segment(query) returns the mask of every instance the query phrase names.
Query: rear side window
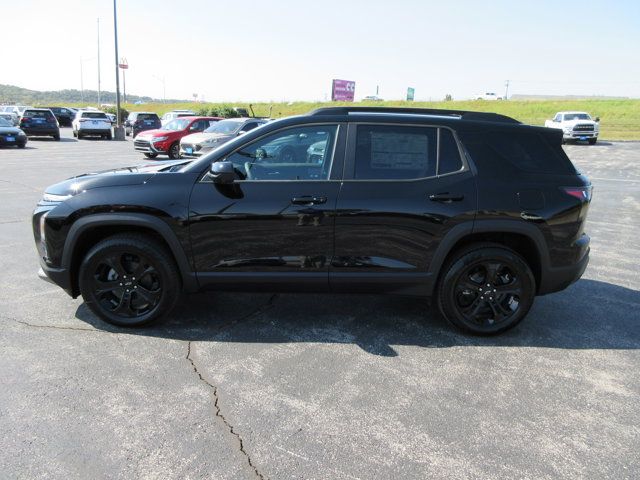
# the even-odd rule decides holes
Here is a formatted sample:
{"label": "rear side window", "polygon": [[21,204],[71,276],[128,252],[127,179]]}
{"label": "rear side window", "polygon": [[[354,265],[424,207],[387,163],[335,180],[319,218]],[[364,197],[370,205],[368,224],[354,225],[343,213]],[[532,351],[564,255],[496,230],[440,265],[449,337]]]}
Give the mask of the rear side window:
{"label": "rear side window", "polygon": [[463,164],[460,155],[458,145],[451,131],[445,128],[440,128],[439,148],[438,175],[456,172],[463,168]]}
{"label": "rear side window", "polygon": [[437,128],[423,127],[376,125],[360,125],[357,132],[355,159],[355,178],[368,180],[385,179],[413,179],[434,176],[436,172],[437,158]]}
{"label": "rear side window", "polygon": [[463,134],[463,142],[469,151],[473,159],[480,163],[481,169],[487,169],[493,172],[518,171],[533,173],[558,174],[575,174],[576,170],[564,152],[559,141],[557,146],[553,146],[544,136],[536,132],[529,133],[506,131],[467,134]]}

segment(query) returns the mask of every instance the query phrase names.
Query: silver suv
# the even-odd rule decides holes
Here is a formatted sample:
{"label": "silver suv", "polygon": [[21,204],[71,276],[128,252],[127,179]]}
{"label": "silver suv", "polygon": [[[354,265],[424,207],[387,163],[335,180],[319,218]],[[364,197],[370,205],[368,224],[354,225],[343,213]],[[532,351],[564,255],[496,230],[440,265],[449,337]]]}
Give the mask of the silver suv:
{"label": "silver suv", "polygon": [[246,118],[234,118],[222,120],[214,124],[202,132],[188,135],[182,138],[180,142],[180,152],[181,156],[190,157],[198,157],[225,143],[234,138],[252,130],[268,122],[268,119],[260,118],[244,117]]}

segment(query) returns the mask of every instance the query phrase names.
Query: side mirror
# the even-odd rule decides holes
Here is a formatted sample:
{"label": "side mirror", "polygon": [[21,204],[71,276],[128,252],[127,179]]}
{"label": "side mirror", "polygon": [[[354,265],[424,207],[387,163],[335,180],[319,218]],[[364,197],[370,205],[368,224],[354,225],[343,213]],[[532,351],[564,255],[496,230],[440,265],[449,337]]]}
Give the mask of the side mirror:
{"label": "side mirror", "polygon": [[595,120],[595,122],[600,122],[600,117],[596,117]]}
{"label": "side mirror", "polygon": [[236,174],[232,163],[227,161],[220,162],[213,162],[210,168],[210,173],[213,179],[213,182],[217,184],[229,184],[233,183],[236,178]]}
{"label": "side mirror", "polygon": [[239,136],[243,135],[247,133],[246,131],[239,131],[237,134],[237,136]]}

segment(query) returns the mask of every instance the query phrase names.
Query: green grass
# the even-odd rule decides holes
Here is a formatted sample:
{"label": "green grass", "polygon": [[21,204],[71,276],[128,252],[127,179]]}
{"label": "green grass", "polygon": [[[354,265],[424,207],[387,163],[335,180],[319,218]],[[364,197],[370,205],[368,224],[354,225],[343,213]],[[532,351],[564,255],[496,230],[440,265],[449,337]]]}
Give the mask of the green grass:
{"label": "green grass", "polygon": [[[543,125],[546,119],[551,119],[556,112],[570,110],[585,111],[601,119],[600,138],[608,140],[640,140],[640,100],[574,100],[552,101],[462,101],[440,102],[416,102],[396,101],[356,103],[352,105],[398,107],[406,106],[415,107],[467,110],[496,112],[510,116],[526,124]],[[275,118],[306,113],[316,108],[331,106],[350,105],[342,102],[323,103],[303,102],[296,102],[291,104],[281,103],[253,103],[254,112],[261,117],[270,115]],[[124,107],[129,111],[153,111],[160,114],[175,109],[191,109],[195,111],[201,108],[217,106],[237,106],[248,107],[248,103],[227,103],[223,104],[186,102],[169,104],[153,103],[141,105],[125,104]]]}

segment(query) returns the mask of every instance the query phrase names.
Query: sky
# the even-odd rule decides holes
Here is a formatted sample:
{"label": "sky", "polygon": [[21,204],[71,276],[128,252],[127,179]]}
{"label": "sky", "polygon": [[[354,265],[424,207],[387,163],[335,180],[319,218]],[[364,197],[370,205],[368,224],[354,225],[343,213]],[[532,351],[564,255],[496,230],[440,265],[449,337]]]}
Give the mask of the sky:
{"label": "sky", "polygon": [[[128,60],[126,83],[128,93],[163,98],[163,86],[167,98],[192,99],[194,94],[207,101],[289,101],[330,99],[331,80],[336,78],[356,81],[356,99],[378,93],[383,99],[404,99],[407,87],[415,87],[416,100],[439,100],[449,93],[456,99],[469,98],[480,92],[505,93],[505,80],[509,80],[509,94],[592,95],[640,97],[640,0],[473,1],[469,0],[368,0],[243,0],[239,1],[201,0],[118,0],[118,31],[120,56]],[[98,89],[97,19],[100,19],[101,89],[115,92],[115,66],[112,0],[3,0],[0,82],[37,90],[80,89],[82,64],[84,89]]]}

